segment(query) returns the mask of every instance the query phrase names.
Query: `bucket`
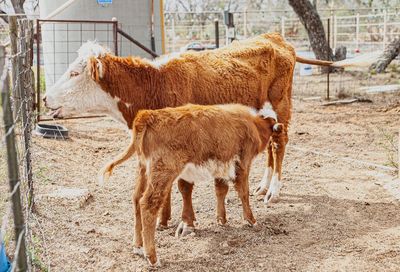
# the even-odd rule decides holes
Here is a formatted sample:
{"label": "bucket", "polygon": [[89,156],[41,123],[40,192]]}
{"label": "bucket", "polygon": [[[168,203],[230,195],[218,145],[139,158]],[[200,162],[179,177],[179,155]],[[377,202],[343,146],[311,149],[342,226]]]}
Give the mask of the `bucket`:
{"label": "bucket", "polygon": [[300,64],[300,76],[308,76],[313,74],[312,67],[311,65],[307,64]]}
{"label": "bucket", "polygon": [[3,244],[1,242],[0,245],[0,272],[6,272],[10,270],[10,264],[5,253],[5,248]]}

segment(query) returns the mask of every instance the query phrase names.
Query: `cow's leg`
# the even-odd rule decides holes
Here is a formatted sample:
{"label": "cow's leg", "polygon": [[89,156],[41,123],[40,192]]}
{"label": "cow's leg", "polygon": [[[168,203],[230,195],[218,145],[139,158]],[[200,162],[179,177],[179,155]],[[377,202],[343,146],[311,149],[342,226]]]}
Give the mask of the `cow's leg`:
{"label": "cow's leg", "polygon": [[192,203],[192,195],[193,187],[194,185],[182,179],[178,179],[178,187],[183,199],[182,214],[182,220],[178,226],[177,231],[176,229],[175,236],[177,237],[181,236],[182,237],[187,235],[193,232],[194,230],[194,226],[195,216]]}
{"label": "cow's leg", "polygon": [[255,190],[253,194],[256,195],[265,195],[267,192],[270,185],[273,174],[274,167],[274,163],[272,147],[272,143],[270,142],[267,146],[266,150],[267,152],[267,167],[264,172],[261,182]]}
{"label": "cow's leg", "polygon": [[215,179],[215,190],[217,201],[217,212],[216,210],[217,216],[217,223],[223,225],[227,222],[226,215],[225,202],[225,198],[228,192],[229,188],[229,187],[226,181],[222,179]]}
{"label": "cow's leg", "polygon": [[142,229],[143,243],[145,256],[151,265],[160,265],[159,261],[156,254],[155,237],[156,224],[157,214],[166,200],[168,194],[173,182],[177,176],[175,167],[169,167],[163,163],[152,168],[146,189],[143,196],[140,200],[140,207],[142,223]]}
{"label": "cow's leg", "polygon": [[[269,159],[267,171],[267,178],[271,173],[269,167],[272,166],[272,174],[268,190],[264,198],[265,203],[269,203],[278,199],[279,193],[282,186],[281,180],[283,159],[286,145],[288,141],[287,131],[291,116],[291,100],[293,73],[295,62],[292,62],[293,65],[281,67],[287,69],[281,71],[281,75],[275,79],[269,87],[268,92],[268,96],[269,102],[265,103],[271,103],[273,108],[277,115],[278,122],[284,125],[283,131],[274,135],[271,140],[272,149],[270,146],[268,155]],[[265,189],[260,191],[261,195],[265,193]]]}
{"label": "cow's leg", "polygon": [[145,190],[147,185],[146,174],[146,170],[144,166],[140,163],[139,168],[138,175],[136,179],[134,192],[132,197],[133,203],[133,207],[135,220],[134,231],[134,253],[143,256],[144,254],[143,249],[142,226],[141,214],[139,202]]}
{"label": "cow's leg", "polygon": [[171,198],[172,188],[168,191],[167,197],[161,209],[158,217],[157,228],[159,230],[163,230],[168,228],[168,222],[171,218]]}
{"label": "cow's leg", "polygon": [[283,132],[279,135],[272,137],[272,143],[274,166],[273,174],[269,188],[264,198],[264,202],[267,204],[278,200],[281,187],[283,185],[281,181],[282,177],[282,165],[284,157],[286,145],[288,141],[287,128],[286,124]]}
{"label": "cow's leg", "polygon": [[234,182],[234,186],[242,203],[243,212],[243,216],[246,221],[252,226],[256,225],[256,221],[254,217],[250,206],[249,199],[249,185],[248,181],[249,171],[249,167],[237,167],[236,176],[236,178]]}

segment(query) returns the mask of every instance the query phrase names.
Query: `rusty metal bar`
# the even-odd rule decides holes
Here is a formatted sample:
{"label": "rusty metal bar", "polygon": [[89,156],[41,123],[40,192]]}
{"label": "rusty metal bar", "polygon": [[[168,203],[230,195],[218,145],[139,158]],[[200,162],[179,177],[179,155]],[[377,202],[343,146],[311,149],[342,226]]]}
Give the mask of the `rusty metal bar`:
{"label": "rusty metal bar", "polygon": [[45,22],[62,23],[96,23],[111,24],[115,22],[111,20],[61,20],[43,19],[37,19],[37,22]]}
{"label": "rusty metal bar", "polygon": [[63,120],[80,119],[85,119],[96,118],[100,118],[107,117],[107,115],[91,115],[89,116],[77,116],[73,117],[57,118],[43,118],[39,120],[42,122],[48,121]]}
{"label": "rusty metal bar", "polygon": [[133,38],[128,34],[121,29],[119,28],[117,28],[117,32],[130,41],[145,51],[153,57],[155,58],[160,56],[155,52],[148,48],[138,41]]}

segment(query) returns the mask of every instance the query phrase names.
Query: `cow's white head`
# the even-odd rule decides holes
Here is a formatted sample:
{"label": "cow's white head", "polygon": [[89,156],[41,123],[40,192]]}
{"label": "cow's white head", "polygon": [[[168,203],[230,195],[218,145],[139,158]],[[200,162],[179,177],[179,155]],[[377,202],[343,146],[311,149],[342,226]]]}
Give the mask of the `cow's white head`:
{"label": "cow's white head", "polygon": [[114,104],[110,95],[103,91],[100,87],[94,80],[97,77],[102,77],[102,64],[98,58],[108,53],[108,50],[95,42],[89,41],[82,45],[78,51],[78,58],[72,62],[67,70],[53,86],[47,90],[44,98],[45,106],[53,111],[52,114],[55,117],[65,117],[84,112],[97,113],[107,113],[110,109],[110,103]]}

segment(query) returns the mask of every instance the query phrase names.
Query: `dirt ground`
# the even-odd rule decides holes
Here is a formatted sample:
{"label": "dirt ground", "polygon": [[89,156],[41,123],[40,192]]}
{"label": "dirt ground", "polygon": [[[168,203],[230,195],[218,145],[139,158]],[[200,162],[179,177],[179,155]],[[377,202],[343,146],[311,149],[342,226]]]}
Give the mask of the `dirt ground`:
{"label": "dirt ground", "polygon": [[[173,214],[169,229],[157,232],[157,250],[163,266],[158,271],[400,271],[400,215],[399,211],[400,183],[394,172],[383,167],[389,163],[389,156],[385,147],[386,135],[395,135],[400,127],[400,116],[399,105],[384,99],[374,99],[374,103],[361,103],[342,106],[323,107],[318,100],[305,101],[295,98],[290,140],[284,165],[284,185],[279,202],[268,207],[253,195],[250,202],[259,225],[252,229],[242,221],[240,203],[232,187],[228,195],[227,215],[229,220],[226,226],[218,226],[215,219],[215,200],[213,183],[209,181],[200,182],[195,186],[194,203],[197,219],[196,234],[181,238],[175,238],[174,233],[180,218],[181,198],[175,184],[173,194]],[[133,159],[116,169],[109,183],[101,188],[97,183],[97,173],[104,163],[123,150],[128,143],[128,135],[120,125],[110,119],[83,119],[58,121],[70,130],[70,139],[62,142],[34,137],[35,185],[37,213],[32,220],[37,267],[49,267],[51,271],[145,271],[149,269],[145,260],[133,254],[133,224],[131,195],[137,162]],[[251,192],[255,189],[263,174],[265,155],[260,155],[254,162],[250,179]],[[87,197],[69,197],[79,189],[88,189],[82,193]]]}

